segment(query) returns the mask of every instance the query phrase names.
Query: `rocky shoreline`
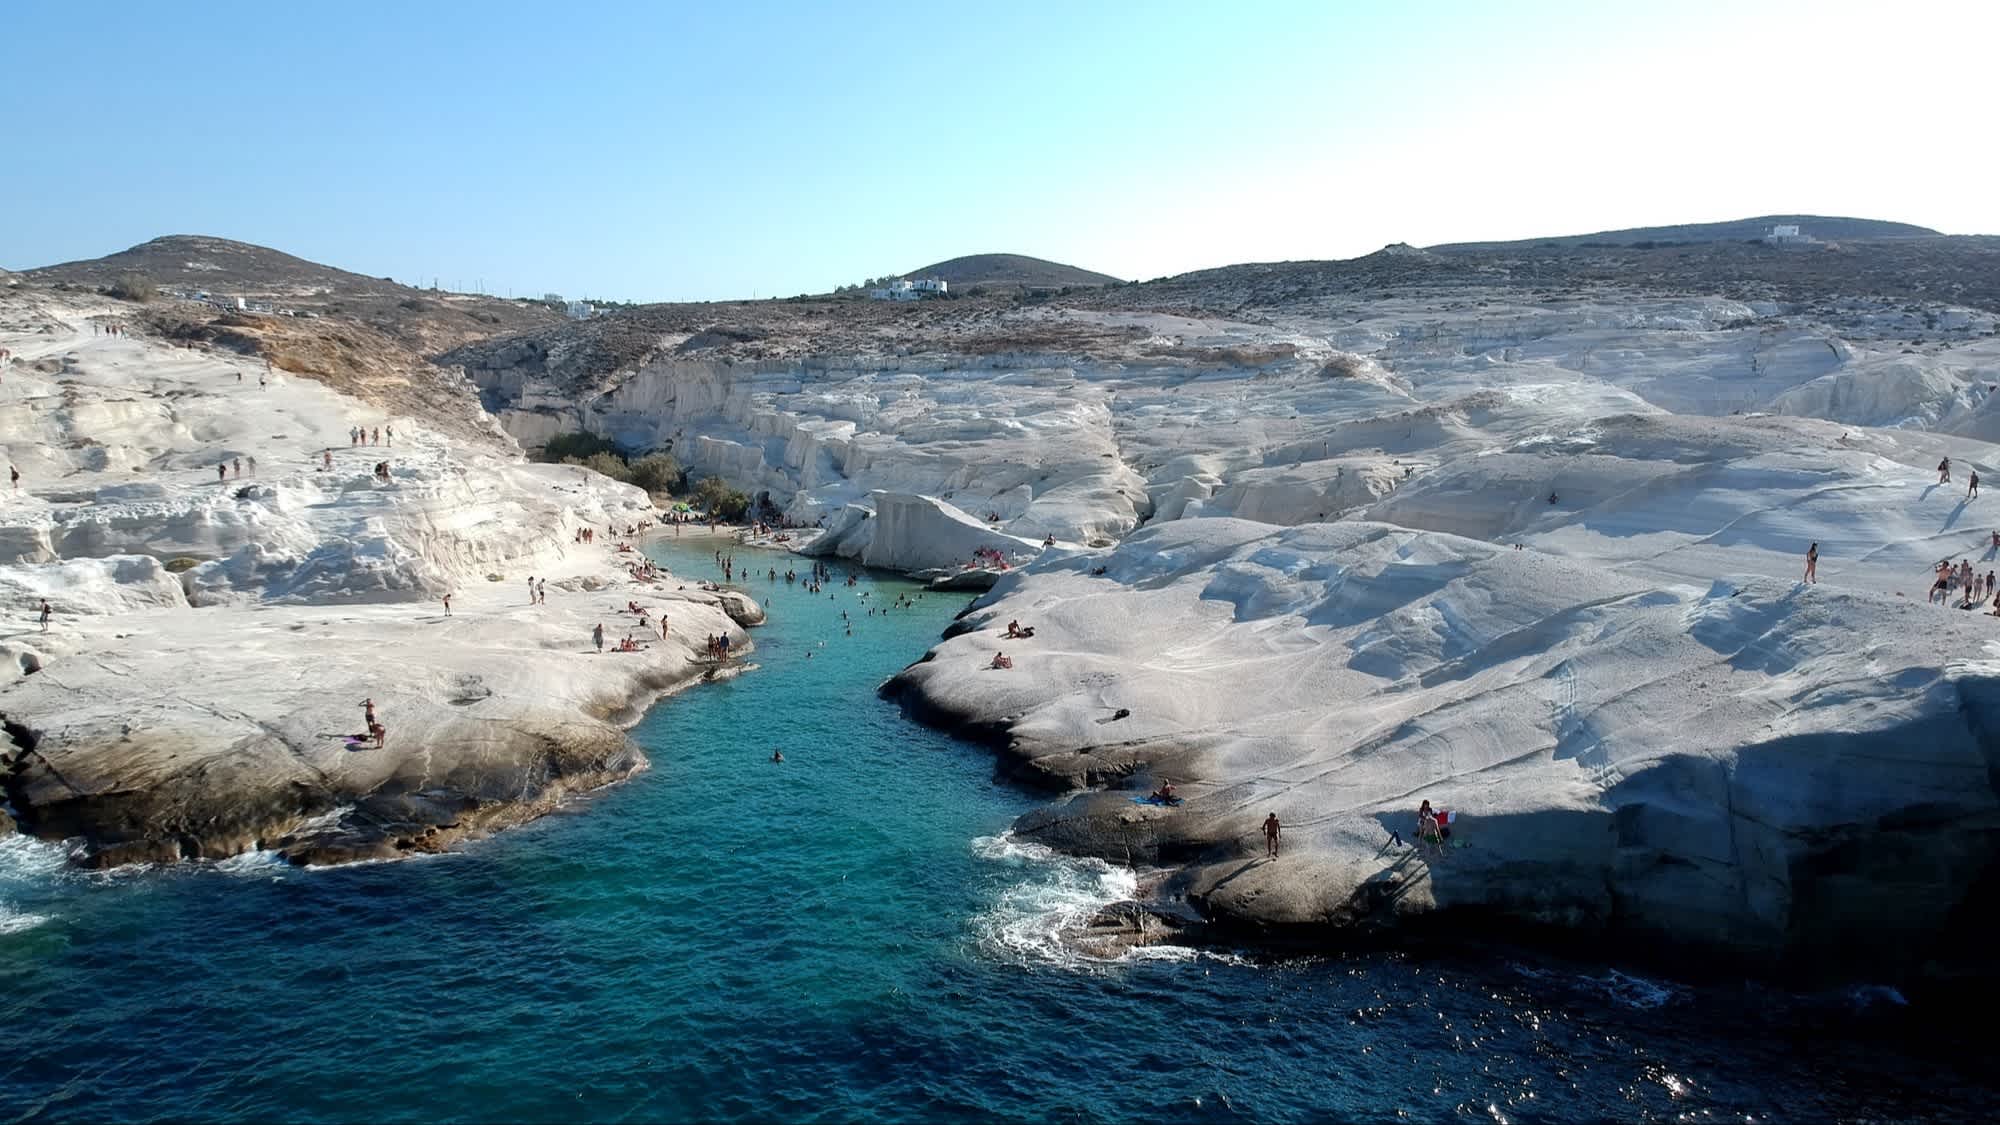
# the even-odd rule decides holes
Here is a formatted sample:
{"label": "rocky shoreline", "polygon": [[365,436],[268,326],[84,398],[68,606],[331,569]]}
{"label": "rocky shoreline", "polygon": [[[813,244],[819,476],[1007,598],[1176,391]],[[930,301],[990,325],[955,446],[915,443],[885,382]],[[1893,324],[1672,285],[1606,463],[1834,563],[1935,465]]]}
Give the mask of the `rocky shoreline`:
{"label": "rocky shoreline", "polygon": [[[1601,951],[1686,972],[1734,972],[1807,986],[1859,982],[1891,985],[1913,996],[1991,995],[2000,982],[1978,936],[1990,931],[2000,816],[1987,783],[1991,745],[1982,716],[2000,712],[2000,681],[1979,667],[1938,663],[1932,642],[1952,651],[1979,644],[1978,624],[1954,614],[1933,623],[1946,633],[1893,643],[1905,607],[1892,597],[1827,593],[1828,605],[1773,613],[1783,592],[1751,582],[1707,599],[1669,588],[1592,589],[1602,579],[1572,565],[1448,538],[1420,547],[1396,530],[1400,551],[1437,560],[1421,588],[1367,558],[1368,528],[1278,529],[1205,521],[1150,528],[1085,565],[1058,560],[1011,577],[969,607],[938,646],[881,687],[915,719],[995,748],[1005,774],[1068,797],[1018,818],[1012,834],[1061,852],[1158,872],[1142,900],[1109,908],[1078,939],[1112,948],[1154,942],[1296,950],[1493,939]],[[1547,686],[1621,667],[1675,690],[1638,701],[1659,723],[1593,773],[1577,774],[1562,717],[1546,706]],[[1382,638],[1402,613],[1459,621],[1469,645],[1450,667],[1422,659],[1388,683],[1348,678],[1338,708],[1381,733],[1340,737],[1321,724],[1309,740],[1290,724],[1342,680],[1324,680]],[[1283,556],[1291,573],[1335,575],[1303,592],[1268,573],[1218,599],[1218,584],[1245,559]],[[1416,849],[1412,809],[1420,795],[1464,816],[1451,847]],[[1770,711],[1758,690],[1774,651],[1787,653],[1791,690],[1838,706]],[[1396,718],[1428,684],[1455,691],[1461,726]],[[1335,604],[1374,605],[1388,581],[1419,597],[1409,610],[1344,626]],[[1855,633],[1868,636],[1872,676],[1857,682],[1839,658]],[[1285,651],[1264,648],[1268,615],[1303,614]],[[1286,828],[1280,859],[1266,860],[1259,821],[1276,811]],[[1578,602],[1593,605],[1590,646],[1562,642]],[[1136,801],[1170,778],[1186,800],[1171,808]],[[1959,701],[1942,708],[1903,695],[1921,681]],[[999,627],[1016,618],[1037,628],[1033,641],[1005,640]],[[1461,765],[1434,755],[1445,738],[1460,739]],[[1015,657],[1011,670],[988,666],[999,649]],[[1203,654],[1194,668],[1170,659],[1177,651]],[[1340,558],[1322,571],[1304,560]]]}
{"label": "rocky shoreline", "polygon": [[764,612],[748,595],[641,568],[643,527],[662,518],[644,492],[575,466],[525,464],[517,454],[430,429],[423,419],[390,416],[316,381],[265,369],[260,362],[101,330],[117,309],[13,294],[0,303],[0,330],[17,356],[0,407],[36,443],[34,456],[14,455],[24,486],[0,503],[0,598],[13,616],[0,641],[0,781],[12,830],[74,845],[74,860],[89,867],[218,859],[261,848],[300,864],[331,864],[430,852],[542,815],[575,796],[628,778],[647,764],[625,733],[659,697],[725,671],[706,650],[706,637],[727,634],[740,661]]}

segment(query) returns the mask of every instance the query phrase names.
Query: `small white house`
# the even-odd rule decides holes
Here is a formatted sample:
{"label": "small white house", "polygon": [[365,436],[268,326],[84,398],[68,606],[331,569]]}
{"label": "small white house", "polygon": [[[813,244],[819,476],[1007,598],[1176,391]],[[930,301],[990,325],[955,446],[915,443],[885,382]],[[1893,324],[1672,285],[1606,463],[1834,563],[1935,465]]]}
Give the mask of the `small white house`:
{"label": "small white house", "polygon": [[1810,237],[1801,233],[1801,227],[1796,224],[1779,224],[1773,226],[1763,241],[1770,244],[1801,244],[1816,241]]}
{"label": "small white house", "polygon": [[590,303],[579,300],[571,300],[566,303],[565,308],[566,315],[573,320],[586,320],[594,316],[594,308]]}
{"label": "small white house", "polygon": [[922,279],[916,280],[894,279],[871,291],[869,295],[872,299],[905,301],[921,299],[927,295],[942,294],[947,291],[947,283],[940,279]]}

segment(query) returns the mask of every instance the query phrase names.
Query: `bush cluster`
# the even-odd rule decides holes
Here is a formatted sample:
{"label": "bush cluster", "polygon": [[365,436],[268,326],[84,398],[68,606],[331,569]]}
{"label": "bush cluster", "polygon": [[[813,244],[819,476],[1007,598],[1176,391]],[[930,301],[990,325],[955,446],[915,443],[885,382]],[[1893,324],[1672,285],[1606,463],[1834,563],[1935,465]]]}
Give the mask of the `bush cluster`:
{"label": "bush cluster", "polygon": [[684,482],[683,470],[672,455],[663,451],[632,458],[620,452],[615,443],[594,434],[578,432],[554,435],[536,457],[543,462],[580,465],[622,482],[633,484],[654,495],[669,495],[680,491]]}
{"label": "bush cluster", "polygon": [[707,511],[710,515],[733,521],[742,519],[748,512],[751,498],[742,490],[731,488],[718,477],[707,477],[698,482],[691,495],[691,501],[698,507]]}
{"label": "bush cluster", "polygon": [[108,295],[118,299],[144,303],[150,301],[157,295],[156,287],[150,279],[137,274],[123,274],[116,279],[103,291]]}

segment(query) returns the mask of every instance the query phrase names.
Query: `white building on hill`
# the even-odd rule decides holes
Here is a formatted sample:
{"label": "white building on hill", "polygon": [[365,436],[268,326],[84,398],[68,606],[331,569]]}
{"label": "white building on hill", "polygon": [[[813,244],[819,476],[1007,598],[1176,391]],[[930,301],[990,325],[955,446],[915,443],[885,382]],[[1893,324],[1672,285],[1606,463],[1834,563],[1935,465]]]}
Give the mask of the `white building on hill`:
{"label": "white building on hill", "polygon": [[572,320],[585,320],[594,315],[594,308],[590,303],[578,300],[567,301],[565,308],[566,315]]}
{"label": "white building on hill", "polygon": [[1801,227],[1796,224],[1780,224],[1772,226],[1770,233],[1766,235],[1764,241],[1769,244],[1803,244],[1815,242],[1815,238],[1801,233]]}
{"label": "white building on hill", "polygon": [[871,291],[868,295],[874,300],[916,300],[928,295],[947,293],[947,283],[940,279],[920,279],[916,280],[894,279]]}

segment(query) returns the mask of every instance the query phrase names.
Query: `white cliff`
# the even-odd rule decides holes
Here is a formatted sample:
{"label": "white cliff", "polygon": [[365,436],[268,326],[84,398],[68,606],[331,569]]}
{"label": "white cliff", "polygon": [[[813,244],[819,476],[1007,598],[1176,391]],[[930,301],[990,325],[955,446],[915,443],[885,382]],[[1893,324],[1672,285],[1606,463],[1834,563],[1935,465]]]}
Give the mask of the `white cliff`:
{"label": "white cliff", "polygon": [[[240,358],[93,331],[117,318],[116,307],[17,293],[0,299],[0,342],[14,353],[0,383],[6,450],[23,481],[0,499],[0,600],[11,623],[0,646],[0,715],[10,739],[7,793],[22,827],[49,838],[74,838],[88,863],[223,856],[261,845],[313,863],[436,849],[464,835],[535,815],[570,794],[619,779],[645,763],[621,732],[656,696],[709,670],[701,637],[740,630],[756,609],[671,578],[637,578],[609,534],[655,516],[642,492],[578,468],[529,464],[431,432],[420,418],[387,417],[313,382]],[[612,643],[636,631],[641,651],[599,654],[590,631],[602,622]],[[366,739],[361,701],[372,698],[387,736],[380,750]],[[649,609],[650,633],[622,610],[629,599]],[[530,605],[528,578],[547,583],[546,603]],[[596,528],[597,545],[578,544],[579,528]],[[353,443],[353,426],[383,439]]]}

